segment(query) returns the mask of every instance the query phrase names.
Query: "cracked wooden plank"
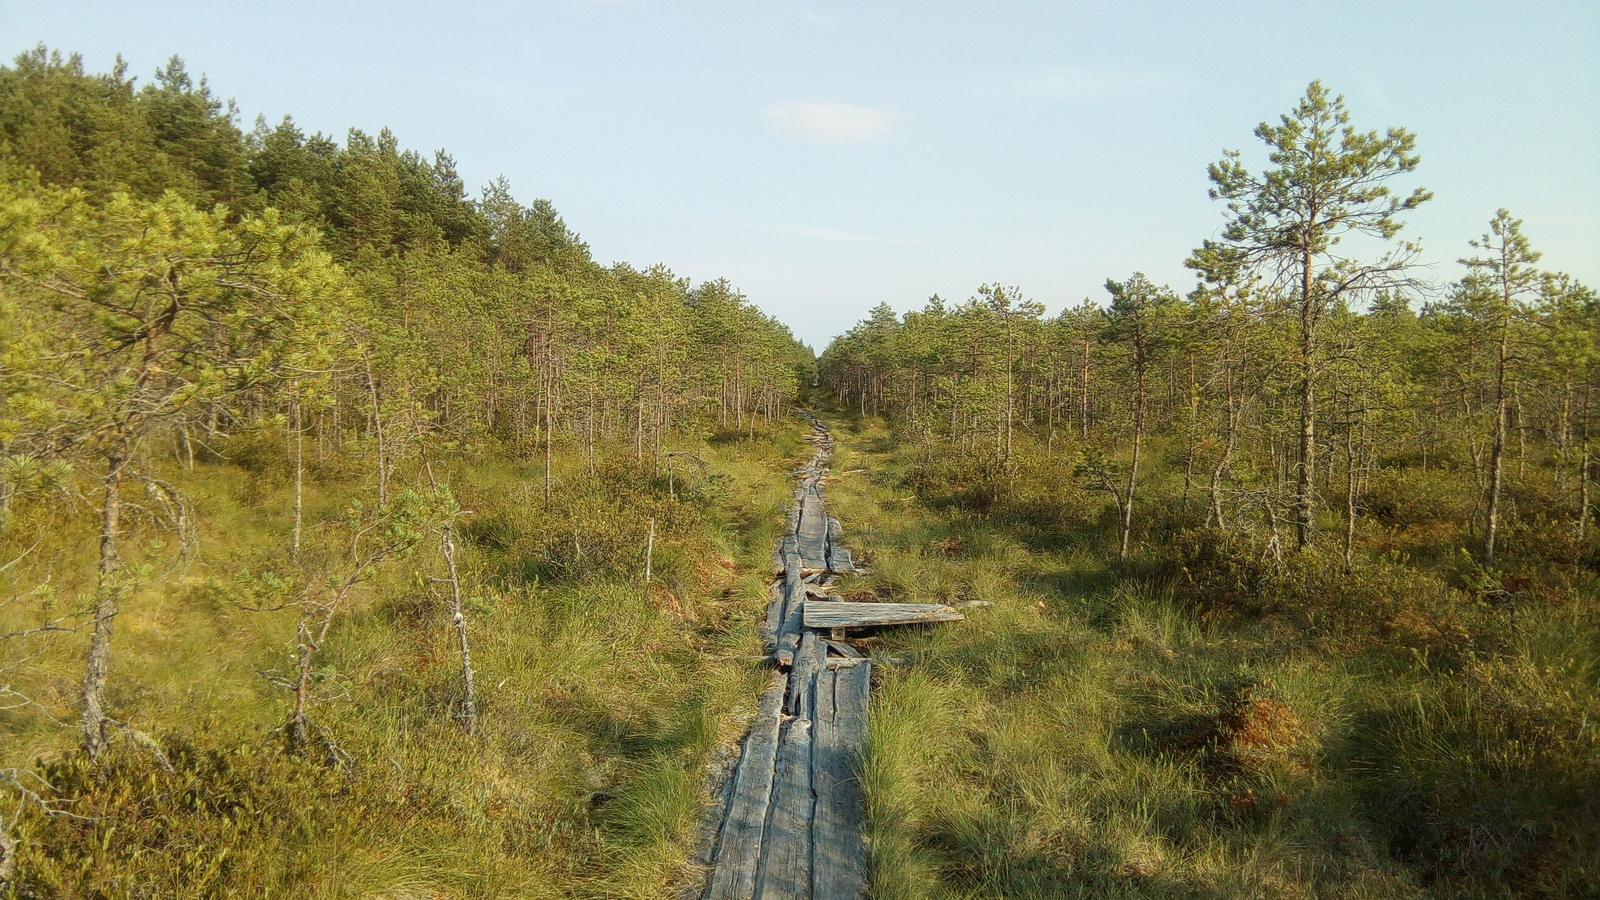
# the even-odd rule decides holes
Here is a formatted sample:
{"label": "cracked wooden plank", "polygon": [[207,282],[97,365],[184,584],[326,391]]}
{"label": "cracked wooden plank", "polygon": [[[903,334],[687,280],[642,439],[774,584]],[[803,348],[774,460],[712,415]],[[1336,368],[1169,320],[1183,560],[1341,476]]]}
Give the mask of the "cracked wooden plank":
{"label": "cracked wooden plank", "polygon": [[865,893],[865,848],[860,826],[865,810],[859,775],[865,743],[871,667],[864,661],[860,665],[820,673],[817,679],[812,757],[812,781],[816,798],[812,837],[814,851],[812,900],[859,900]]}
{"label": "cracked wooden plank", "polygon": [[772,798],[783,704],[786,693],[786,681],[778,676],[761,696],[759,708],[739,763],[725,821],[719,837],[715,864],[705,897],[709,900],[753,900],[766,823]]}
{"label": "cracked wooden plank", "polygon": [[856,628],[954,621],[966,618],[959,612],[941,604],[857,603],[847,603],[811,600],[802,604],[802,620],[805,627],[811,629]]}
{"label": "cracked wooden plank", "polygon": [[812,865],[812,819],[816,802],[811,783],[811,746],[812,722],[809,717],[796,717],[784,724],[776,766],[774,796],[762,843],[762,857],[756,885],[756,895],[763,900],[809,900],[811,893]]}

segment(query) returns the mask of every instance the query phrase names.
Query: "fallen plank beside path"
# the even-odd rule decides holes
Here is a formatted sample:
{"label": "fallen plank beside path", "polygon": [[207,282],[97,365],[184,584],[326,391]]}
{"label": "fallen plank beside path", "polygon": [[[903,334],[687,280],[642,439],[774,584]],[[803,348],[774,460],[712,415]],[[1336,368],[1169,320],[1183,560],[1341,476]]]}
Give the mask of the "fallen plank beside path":
{"label": "fallen plank beside path", "polygon": [[803,603],[802,620],[804,627],[813,629],[859,628],[955,621],[962,620],[964,616],[951,607],[938,604],[862,603],[843,603],[819,601]]}

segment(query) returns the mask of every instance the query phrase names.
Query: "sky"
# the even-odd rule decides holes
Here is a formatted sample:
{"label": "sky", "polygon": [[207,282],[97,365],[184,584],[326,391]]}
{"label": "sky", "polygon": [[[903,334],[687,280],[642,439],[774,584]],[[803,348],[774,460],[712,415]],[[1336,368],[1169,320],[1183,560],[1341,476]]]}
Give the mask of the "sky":
{"label": "sky", "polygon": [[1224,224],[1222,205],[1207,198],[1206,166],[1234,148],[1258,171],[1266,160],[1251,130],[1289,110],[1314,78],[1344,96],[1358,130],[1405,127],[1417,135],[1422,164],[1396,188],[1429,187],[1436,198],[1410,215],[1404,236],[1423,242],[1426,278],[1442,286],[1462,273],[1457,261],[1501,206],[1520,218],[1545,267],[1600,284],[1600,2],[1090,2],[720,2],[716,0],[551,0],[440,3],[0,0],[0,51],[8,59],[38,44],[81,55],[90,71],[108,71],[118,53],[145,79],[174,53],[239,107],[246,128],[260,115],[335,136],[390,127],[406,148],[449,151],[472,189],[504,174],[521,199],[549,198],[602,262],[661,263],[696,282],[724,277],[819,350],[882,301],[903,312],[935,295],[962,301],[987,282],[1015,285],[1052,310],[1105,296],[1104,281],[1140,271],[1183,292],[1195,282],[1182,260]]}

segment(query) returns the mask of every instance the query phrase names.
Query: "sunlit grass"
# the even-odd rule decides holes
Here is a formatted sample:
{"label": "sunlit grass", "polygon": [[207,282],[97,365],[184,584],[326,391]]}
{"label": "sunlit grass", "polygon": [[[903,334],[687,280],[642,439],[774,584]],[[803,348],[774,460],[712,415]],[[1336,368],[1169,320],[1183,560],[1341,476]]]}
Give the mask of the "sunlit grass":
{"label": "sunlit grass", "polygon": [[[453,718],[460,689],[454,635],[427,579],[441,574],[434,544],[382,569],[353,595],[321,653],[315,719],[352,760],[344,771],[283,754],[280,732],[290,697],[262,674],[290,670],[296,610],[251,611],[238,592],[244,573],[280,572],[293,584],[338,568],[346,548],[329,544],[324,525],[372,489],[352,474],[307,482],[306,551],[298,568],[288,557],[290,487],[280,466],[248,471],[231,462],[203,463],[188,475],[203,539],[184,567],[152,568],[118,620],[110,687],[116,715],[169,749],[193,745],[202,754],[242,750],[249,779],[222,785],[205,765],[167,775],[143,745],[120,740],[113,754],[130,785],[99,775],[60,775],[61,788],[100,814],[86,831],[28,814],[19,829],[23,865],[57,896],[276,896],[318,898],[565,897],[659,897],[685,874],[705,794],[705,766],[713,751],[740,739],[762,684],[756,626],[764,612],[770,553],[781,527],[800,426],[787,424],[762,438],[699,447],[701,460],[675,478],[676,501],[646,475],[609,475],[624,491],[584,498],[582,458],[557,459],[558,498],[594,566],[581,577],[523,578],[551,541],[571,540],[542,502],[542,466],[489,457],[435,462],[468,510],[461,550],[479,698],[479,732],[468,737]],[[75,706],[85,635],[69,634],[43,644],[11,683],[46,706],[0,713],[3,765],[73,760]],[[51,534],[58,545],[6,571],[0,591],[22,591],[48,574],[61,604],[85,594],[93,582],[93,510],[86,504],[19,520],[1,540],[9,560],[27,526]],[[135,801],[153,786],[163,797],[185,797],[167,779],[266,809],[243,819]],[[643,584],[643,537],[652,514],[658,522],[651,586]],[[126,539],[128,548],[151,547],[166,535],[138,524]],[[33,613],[17,603],[0,611],[7,631]]]}
{"label": "sunlit grass", "polygon": [[[866,642],[877,654],[907,661],[878,667],[865,772],[874,897],[1323,897],[1494,896],[1498,879],[1516,876],[1526,896],[1568,896],[1595,877],[1570,847],[1545,873],[1495,873],[1491,859],[1477,859],[1452,870],[1402,853],[1406,830],[1430,814],[1414,798],[1456,796],[1455,820],[1494,824],[1505,812],[1467,809],[1468,803],[1507,803],[1495,781],[1515,771],[1515,740],[1534,740],[1523,758],[1555,769],[1522,772],[1525,817],[1583,808],[1588,803],[1558,793],[1596,769],[1594,741],[1540,737],[1515,709],[1542,710],[1576,728],[1594,701],[1594,618],[1579,606],[1559,606],[1517,632],[1524,675],[1485,672],[1464,678],[1382,645],[1297,639],[1291,622],[1235,626],[1201,614],[1160,577],[1127,577],[1110,566],[1113,552],[1088,519],[1077,536],[1041,534],[1038,525],[906,497],[907,450],[888,443],[881,427],[869,422],[858,430],[840,429],[842,468],[865,468],[834,501],[853,546],[872,571],[849,587],[911,602],[985,601],[961,623],[884,632]],[[1596,829],[1572,822],[1562,840],[1591,841]]]}

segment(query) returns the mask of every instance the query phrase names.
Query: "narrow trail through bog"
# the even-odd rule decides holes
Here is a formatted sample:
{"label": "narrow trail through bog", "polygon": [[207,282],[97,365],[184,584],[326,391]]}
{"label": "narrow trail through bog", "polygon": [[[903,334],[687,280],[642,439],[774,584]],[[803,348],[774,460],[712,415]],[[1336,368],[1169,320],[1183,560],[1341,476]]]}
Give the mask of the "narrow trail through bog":
{"label": "narrow trail through bog", "polygon": [[774,555],[775,578],[762,634],[777,670],[763,695],[733,775],[724,788],[723,817],[710,855],[711,869],[702,900],[857,900],[866,894],[865,849],[861,827],[865,807],[858,774],[864,747],[873,662],[846,640],[849,629],[961,619],[949,606],[851,602],[828,589],[840,575],[856,572],[851,552],[840,543],[841,523],[828,514],[821,489],[835,440],[826,426],[810,416],[815,453],[800,469],[787,533]]}

